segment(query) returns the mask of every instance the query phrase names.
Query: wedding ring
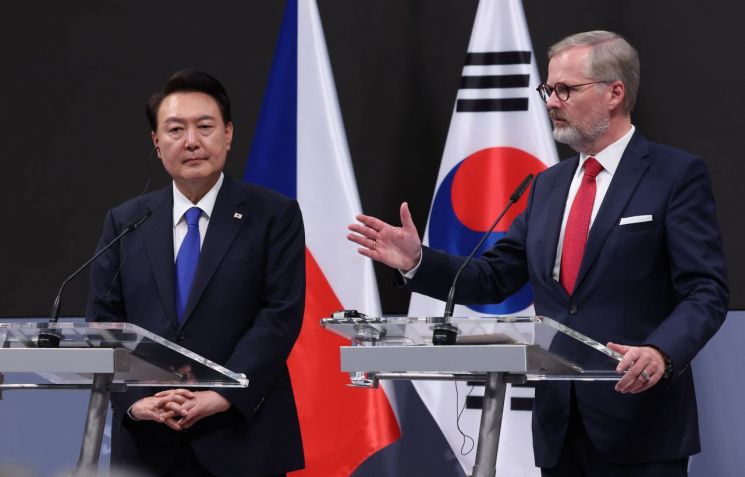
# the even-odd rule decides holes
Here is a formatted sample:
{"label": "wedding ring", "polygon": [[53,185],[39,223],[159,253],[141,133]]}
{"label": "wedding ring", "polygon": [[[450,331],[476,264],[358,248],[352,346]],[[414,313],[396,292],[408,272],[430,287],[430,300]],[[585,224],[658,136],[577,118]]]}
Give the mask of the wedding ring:
{"label": "wedding ring", "polygon": [[650,379],[650,375],[645,371],[643,370],[640,374],[645,380],[649,380]]}

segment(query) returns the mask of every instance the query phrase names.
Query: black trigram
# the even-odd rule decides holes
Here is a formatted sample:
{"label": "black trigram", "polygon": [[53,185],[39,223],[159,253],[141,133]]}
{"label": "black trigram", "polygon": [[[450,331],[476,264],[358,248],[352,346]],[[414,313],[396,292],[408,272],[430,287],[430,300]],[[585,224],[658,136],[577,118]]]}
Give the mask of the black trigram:
{"label": "black trigram", "polygon": [[[533,403],[534,399],[529,397],[511,397],[510,402],[509,403],[505,403],[510,411],[532,411]],[[483,394],[481,395],[469,395],[466,399],[466,409],[477,410],[481,410],[483,407]],[[529,382],[525,384],[513,384],[512,387],[534,387],[533,383]],[[472,382],[468,381],[467,386],[477,386],[484,387],[484,382]]]}
{"label": "black trigram", "polygon": [[[459,91],[511,88],[528,88],[530,79],[531,51],[504,51],[499,52],[467,53],[464,72],[461,79]],[[528,103],[527,90],[521,89],[518,97],[498,98],[458,98],[456,104],[456,112],[505,112],[528,111]],[[469,66],[490,66],[493,65],[503,66],[514,65],[527,65],[518,74],[470,74],[465,72],[470,70]]]}

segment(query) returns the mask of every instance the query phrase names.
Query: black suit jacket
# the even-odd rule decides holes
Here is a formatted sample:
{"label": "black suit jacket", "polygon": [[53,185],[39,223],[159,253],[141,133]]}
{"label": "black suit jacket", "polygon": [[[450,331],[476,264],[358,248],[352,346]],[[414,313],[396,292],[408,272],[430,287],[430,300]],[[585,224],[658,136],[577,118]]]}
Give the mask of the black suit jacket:
{"label": "black suit jacket", "polygon": [[231,403],[231,410],[201,420],[187,431],[176,432],[159,423],[134,421],[127,417],[127,409],[138,399],[155,393],[159,389],[141,388],[111,395],[114,410],[112,462],[162,472],[168,469],[178,446],[187,440],[204,466],[214,474],[236,476],[275,474],[302,468],[304,463],[299,425],[286,360],[301,328],[305,291],[304,229],[297,202],[262,187],[235,182],[226,177],[217,197],[202,248],[191,294],[181,323],[177,322],[174,297],[173,202],[171,187],[133,199],[109,211],[106,217],[99,249],[146,209],[152,210],[152,215],[144,224],[99,258],[91,269],[91,288],[86,315],[89,321],[124,321],[136,324],[236,372],[245,373],[250,382],[248,389],[215,389]]}
{"label": "black suit jacket", "polygon": [[[456,298],[459,303],[486,303],[503,300],[529,280],[532,286],[536,313],[552,318],[600,342],[657,346],[672,359],[675,378],[661,381],[651,389],[637,395],[620,394],[608,383],[575,383],[576,396],[582,420],[593,443],[610,460],[621,463],[667,460],[688,456],[700,450],[695,393],[689,363],[720,326],[726,315],[729,295],[722,246],[708,173],[701,160],[681,151],[649,142],[636,132],[627,147],[592,226],[573,295],[569,296],[552,275],[564,208],[579,156],[565,160],[536,176],[525,211],[513,222],[504,239],[466,267],[461,277]],[[533,419],[534,450],[537,466],[550,467],[556,464],[568,426],[571,385],[565,381],[537,385]],[[421,265],[410,285],[412,290],[441,298],[445,297],[453,276],[463,259],[425,248]],[[653,219],[620,225],[622,218],[650,215]],[[581,346],[567,351],[582,363]]]}

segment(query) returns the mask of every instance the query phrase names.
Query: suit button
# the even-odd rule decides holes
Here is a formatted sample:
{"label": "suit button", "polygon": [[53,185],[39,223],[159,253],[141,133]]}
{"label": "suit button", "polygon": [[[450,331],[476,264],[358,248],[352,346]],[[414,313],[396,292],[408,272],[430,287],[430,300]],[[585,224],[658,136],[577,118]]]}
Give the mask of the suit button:
{"label": "suit button", "polygon": [[569,313],[570,315],[574,315],[577,314],[578,310],[578,309],[577,305],[572,303],[569,308]]}
{"label": "suit button", "polygon": [[183,333],[179,333],[176,338],[176,341],[179,342],[183,341],[185,339],[185,335]]}

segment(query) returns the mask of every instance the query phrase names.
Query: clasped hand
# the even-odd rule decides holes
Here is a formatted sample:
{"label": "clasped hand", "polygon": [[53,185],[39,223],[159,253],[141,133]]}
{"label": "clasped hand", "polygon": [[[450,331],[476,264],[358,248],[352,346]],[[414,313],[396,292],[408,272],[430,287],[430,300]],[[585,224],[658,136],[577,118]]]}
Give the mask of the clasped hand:
{"label": "clasped hand", "polygon": [[191,391],[179,388],[162,391],[138,401],[132,406],[130,412],[133,417],[139,420],[150,420],[164,424],[176,431],[187,429],[203,418],[230,409],[230,403],[221,395],[213,391]]}

